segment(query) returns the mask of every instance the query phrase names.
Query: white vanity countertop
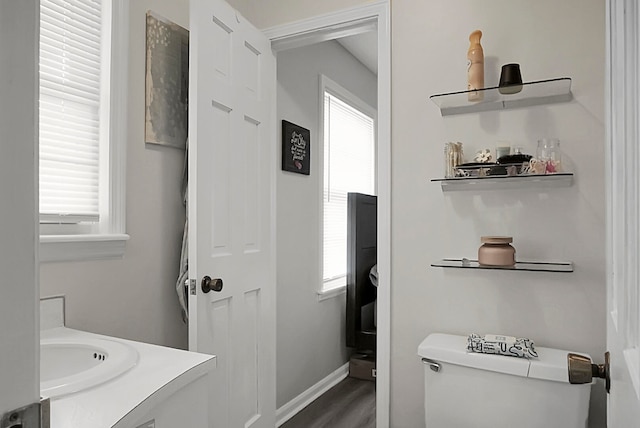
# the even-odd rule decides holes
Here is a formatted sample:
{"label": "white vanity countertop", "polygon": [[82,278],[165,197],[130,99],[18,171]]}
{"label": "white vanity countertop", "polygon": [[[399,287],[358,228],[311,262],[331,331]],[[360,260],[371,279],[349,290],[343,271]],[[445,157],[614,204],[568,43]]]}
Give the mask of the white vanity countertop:
{"label": "white vanity countertop", "polygon": [[105,383],[77,393],[51,399],[51,428],[132,428],[133,424],[157,405],[185,386],[215,369],[216,361],[214,356],[121,339],[60,327],[48,329],[41,330],[41,339],[56,338],[81,339],[84,337],[120,341],[133,347],[139,354],[139,360],[136,366],[123,374]]}

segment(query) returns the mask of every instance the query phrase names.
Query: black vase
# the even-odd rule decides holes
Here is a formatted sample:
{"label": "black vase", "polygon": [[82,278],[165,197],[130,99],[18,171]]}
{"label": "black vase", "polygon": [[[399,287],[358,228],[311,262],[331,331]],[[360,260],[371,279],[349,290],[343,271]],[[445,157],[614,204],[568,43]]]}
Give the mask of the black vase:
{"label": "black vase", "polygon": [[514,94],[520,92],[522,89],[522,79],[519,64],[515,63],[510,64],[506,64],[502,66],[499,84],[499,89],[498,89],[501,94]]}

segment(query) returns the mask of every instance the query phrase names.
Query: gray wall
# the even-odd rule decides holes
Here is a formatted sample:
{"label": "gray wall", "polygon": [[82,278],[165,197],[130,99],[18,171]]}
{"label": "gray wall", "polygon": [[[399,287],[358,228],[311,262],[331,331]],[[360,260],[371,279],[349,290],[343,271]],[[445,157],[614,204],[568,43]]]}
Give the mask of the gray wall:
{"label": "gray wall", "polygon": [[279,171],[277,178],[277,408],[282,406],[331,373],[348,361],[349,351],[345,346],[345,294],[319,302],[317,293],[322,277],[320,266],[322,250],[321,242],[322,182],[319,133],[319,75],[324,74],[375,108],[377,78],[335,41],[331,41],[278,53],[277,64],[277,78],[278,120],[284,119],[311,130],[311,172],[309,176]]}
{"label": "gray wall", "polygon": [[[466,334],[472,331],[530,336],[537,344],[589,352],[600,362],[605,345],[604,201],[604,3],[598,0],[550,0],[445,1],[392,3],[392,188],[391,427],[419,427],[423,420],[422,366],[415,354],[418,343],[432,331]],[[186,345],[186,327],[181,325],[171,283],[177,272],[181,218],[178,185],[183,153],[143,147],[144,7],[150,7],[186,27],[188,8],[186,2],[156,2],[137,0],[132,2],[130,107],[132,122],[129,129],[127,230],[132,236],[124,261],[45,265],[41,271],[42,294],[67,293],[71,326],[156,343]],[[542,135],[552,135],[561,139],[566,160],[573,165],[577,182],[570,188],[550,191],[494,192],[473,196],[467,194],[445,195],[427,179],[442,175],[442,143],[462,140],[468,154],[504,139],[531,150]],[[572,76],[575,102],[520,110],[443,118],[427,97],[431,94],[466,88],[465,66],[469,32],[477,28],[483,29],[487,84],[496,83],[501,63],[520,62],[525,81],[563,76]],[[328,365],[319,371],[317,359],[296,361],[311,335],[321,344],[320,325],[308,310],[286,319],[282,316],[286,299],[317,299],[311,271],[293,279],[299,286],[287,297],[278,290],[278,407],[332,371]],[[428,263],[442,257],[473,257],[482,234],[513,234],[519,258],[573,260],[577,271],[566,275],[495,272],[468,273],[429,268]],[[260,29],[368,2],[252,0],[231,2]],[[592,426],[603,426],[604,398],[599,384],[594,391]],[[302,319],[314,319],[315,330],[296,336],[286,331]],[[296,182],[289,195],[307,196],[304,178],[282,176],[278,179],[278,198],[283,177]],[[340,342],[332,345],[334,354],[345,356]],[[304,125],[307,119],[291,115],[290,120]],[[304,386],[292,385],[296,377],[305,378]]]}
{"label": "gray wall", "polygon": [[178,272],[184,215],[180,194],[184,151],[157,145],[144,145],[145,101],[145,14],[149,9],[188,29],[188,0],[134,0],[130,4],[129,82],[127,152],[126,232],[131,236],[123,260],[53,263],[41,264],[41,296],[66,294],[67,325],[72,328],[168,346],[187,348],[187,327],[182,321],[174,287]]}
{"label": "gray wall", "polygon": [[[528,336],[539,345],[587,352],[600,362],[605,348],[605,259],[604,126],[604,74],[605,4],[598,0],[546,0],[440,1],[423,2],[391,1],[392,31],[392,123],[391,410],[391,427],[398,428],[423,426],[422,365],[416,355],[418,343],[432,331],[462,334],[489,332]],[[445,194],[428,179],[443,175],[442,151],[445,141],[463,141],[467,155],[505,140],[533,151],[537,139],[546,135],[560,138],[565,160],[577,175],[573,187],[542,192],[535,190]],[[442,118],[436,106],[427,99],[432,94],[466,88],[466,56],[469,32],[482,29],[487,85],[497,84],[501,64],[520,62],[524,81],[572,76],[575,102],[510,111],[485,113]],[[519,259],[572,260],[575,264],[574,274],[487,272],[463,272],[430,268],[429,263],[444,257],[474,257],[481,235],[494,234],[513,235]],[[263,0],[259,9],[252,9],[255,0],[240,1],[244,15],[261,29],[345,8],[365,1],[338,4],[302,0],[285,4],[278,0]],[[591,427],[604,426],[605,398],[599,382],[593,390]]]}
{"label": "gray wall", "polygon": [[[391,425],[395,428],[423,426],[423,365],[416,356],[417,345],[432,331],[465,335],[471,333],[499,333],[532,338],[537,345],[585,352],[602,362],[605,349],[605,247],[604,134],[604,3],[599,0],[537,0],[503,0],[480,2],[460,1],[393,2],[392,203],[391,366]],[[508,141],[535,155],[536,139],[549,135],[560,139],[565,166],[576,174],[573,187],[547,190],[529,189],[443,194],[439,186],[427,180],[443,175],[442,146],[447,141],[462,141],[468,161],[478,149],[495,147],[497,141]],[[573,80],[574,102],[499,112],[442,117],[428,95],[465,88],[468,34],[475,29],[482,29],[485,60],[485,83],[489,86],[497,84],[502,63],[520,62],[524,81],[570,76]],[[482,235],[513,235],[518,260],[567,260],[575,262],[575,272],[570,274],[454,270],[428,267],[429,263],[444,257],[475,257]],[[602,384],[593,388],[592,427],[604,427],[603,410],[605,403]]]}

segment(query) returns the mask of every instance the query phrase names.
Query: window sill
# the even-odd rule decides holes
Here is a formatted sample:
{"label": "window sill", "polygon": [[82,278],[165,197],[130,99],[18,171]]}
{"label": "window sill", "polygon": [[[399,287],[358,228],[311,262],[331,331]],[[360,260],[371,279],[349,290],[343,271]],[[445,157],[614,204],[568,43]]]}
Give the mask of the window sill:
{"label": "window sill", "polygon": [[343,285],[338,287],[326,290],[321,290],[317,292],[318,296],[318,301],[328,300],[329,299],[336,297],[345,293],[346,291],[346,285]]}
{"label": "window sill", "polygon": [[52,262],[75,261],[98,260],[113,259],[122,258],[124,254],[126,241],[130,238],[128,234],[102,234],[100,235],[40,235],[39,260],[41,263]]}

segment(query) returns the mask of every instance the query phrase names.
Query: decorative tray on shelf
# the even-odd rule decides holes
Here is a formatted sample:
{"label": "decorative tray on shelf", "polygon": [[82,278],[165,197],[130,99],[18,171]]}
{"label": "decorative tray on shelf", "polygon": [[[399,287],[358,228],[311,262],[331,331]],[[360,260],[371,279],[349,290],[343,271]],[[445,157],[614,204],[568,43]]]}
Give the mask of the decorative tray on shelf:
{"label": "decorative tray on shelf", "polygon": [[[468,90],[431,95],[430,99],[440,108],[442,116],[486,111],[499,110],[572,101],[573,97],[571,90],[571,78],[564,77],[552,79],[528,82],[522,83],[522,90],[514,94],[502,94],[499,87],[493,87],[470,91]],[[469,93],[478,93],[482,99],[477,101],[469,101]]]}
{"label": "decorative tray on shelf", "polygon": [[518,262],[513,266],[496,266],[480,265],[477,260],[465,259],[451,259],[447,258],[431,264],[432,267],[471,269],[506,270],[509,271],[531,271],[548,272],[569,273],[573,272],[573,262]]}

